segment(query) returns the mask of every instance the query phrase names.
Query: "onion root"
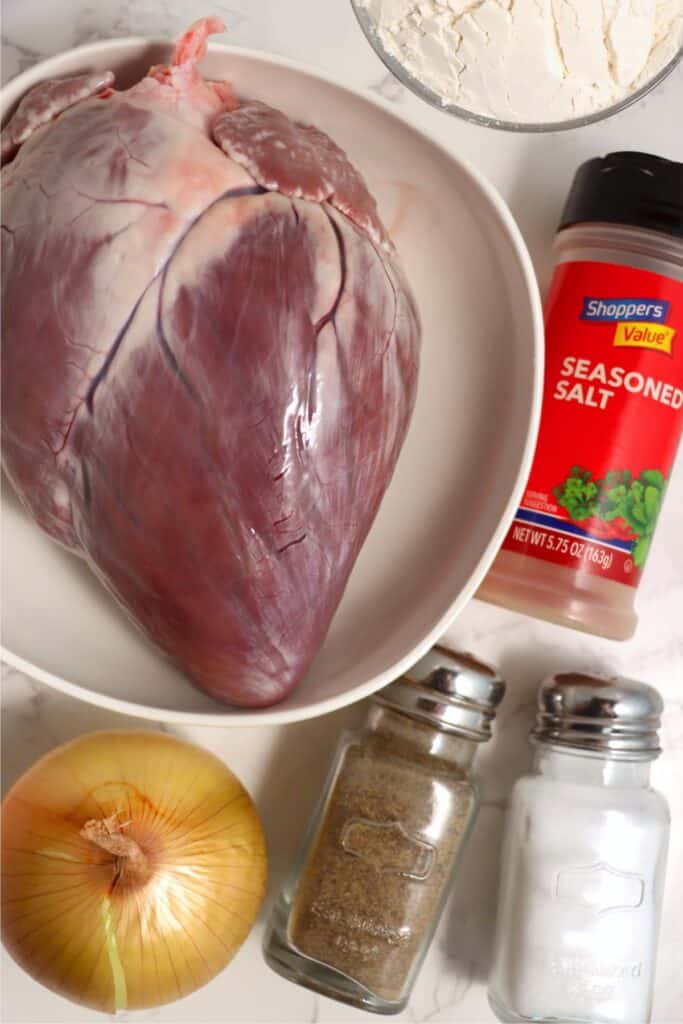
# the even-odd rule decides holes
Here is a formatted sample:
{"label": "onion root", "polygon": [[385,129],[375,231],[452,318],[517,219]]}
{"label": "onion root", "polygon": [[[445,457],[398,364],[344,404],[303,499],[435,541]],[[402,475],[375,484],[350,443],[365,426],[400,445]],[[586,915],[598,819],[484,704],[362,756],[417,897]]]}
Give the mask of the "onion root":
{"label": "onion root", "polygon": [[118,812],[103,819],[92,819],[86,822],[80,830],[80,835],[115,856],[113,889],[124,877],[130,880],[142,881],[151,874],[147,858],[137,842],[131,837],[124,834],[123,830],[130,822],[120,822]]}

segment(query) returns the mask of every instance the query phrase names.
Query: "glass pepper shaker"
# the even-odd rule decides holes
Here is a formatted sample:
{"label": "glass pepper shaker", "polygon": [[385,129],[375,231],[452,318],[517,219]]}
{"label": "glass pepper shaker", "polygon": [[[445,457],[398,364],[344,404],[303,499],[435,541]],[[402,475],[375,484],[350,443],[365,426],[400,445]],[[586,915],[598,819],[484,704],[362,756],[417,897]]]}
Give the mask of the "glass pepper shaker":
{"label": "glass pepper shaker", "polygon": [[342,736],[319,807],[311,820],[300,858],[274,909],[264,944],[264,954],[269,965],[288,979],[360,1008],[383,1013],[398,1012],[404,1007],[437,924],[456,862],[473,822],[479,801],[471,767],[479,744],[489,739],[496,708],[506,687],[494,670],[471,657],[435,647],[405,675],[374,696],[364,727]]}
{"label": "glass pepper shaker", "polygon": [[669,812],[665,799],[649,786],[650,762],[659,755],[658,729],[663,705],[657,690],[636,681],[571,673],[552,676],[540,688],[536,727],[531,736],[536,746],[535,773],[518,781],[513,790],[504,846],[494,960],[488,997],[500,1021],[567,1021],[612,1024],[645,1024],[650,1020],[658,930],[669,832]]}

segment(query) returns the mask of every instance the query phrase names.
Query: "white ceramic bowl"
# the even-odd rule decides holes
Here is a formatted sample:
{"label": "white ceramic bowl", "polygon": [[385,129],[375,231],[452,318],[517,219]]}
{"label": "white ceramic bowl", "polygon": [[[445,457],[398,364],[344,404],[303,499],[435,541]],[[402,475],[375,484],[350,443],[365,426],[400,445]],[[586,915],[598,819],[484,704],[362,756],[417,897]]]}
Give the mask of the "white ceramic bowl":
{"label": "white ceramic bowl", "polygon": [[[510,212],[493,188],[473,169],[399,117],[379,99],[353,91],[324,75],[267,54],[213,45],[203,65],[207,77],[231,79],[238,93],[270,102],[298,119],[313,121],[332,135],[365,175],[401,254],[423,318],[423,348],[417,407],[399,465],[324,644],[307,678],[280,704],[268,710],[242,711],[219,705],[203,695],[141,638],[79,559],[59,549],[24,515],[8,483],[3,487],[3,656],[8,662],[61,691],[108,708],[153,719],[199,724],[267,725],[315,716],[353,702],[381,687],[419,658],[462,610],[484,576],[511,521],[529,469],[538,426],[542,376],[542,315],[537,285],[527,250]],[[43,62],[10,82],[1,96],[3,114],[38,80],[93,69],[112,68],[119,87],[131,84],[152,64],[169,59],[168,42],[126,38],[85,46]]]}

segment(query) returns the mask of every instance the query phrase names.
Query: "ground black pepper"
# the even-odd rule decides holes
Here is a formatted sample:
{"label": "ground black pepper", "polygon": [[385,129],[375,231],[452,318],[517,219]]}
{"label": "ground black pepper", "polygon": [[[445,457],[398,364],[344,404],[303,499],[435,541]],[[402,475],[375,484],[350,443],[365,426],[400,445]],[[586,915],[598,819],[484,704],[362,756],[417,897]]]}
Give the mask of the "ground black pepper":
{"label": "ground black pepper", "polygon": [[264,955],[270,966],[288,979],[353,1005],[381,1013],[399,1012],[405,1005],[439,919],[454,868],[476,814],[477,792],[470,770],[478,744],[489,739],[496,708],[506,688],[494,670],[471,657],[436,647],[405,675],[373,697],[365,726],[341,738],[322,801],[308,832],[300,859],[273,909],[264,944]]}
{"label": "ground black pepper", "polygon": [[[306,956],[319,960],[349,976],[382,999],[400,1000],[421,954],[426,934],[431,932],[455,858],[467,832],[475,804],[474,786],[453,759],[426,754],[423,741],[435,737],[431,727],[408,720],[393,711],[383,710],[383,728],[348,746],[342,756],[334,786],[303,871],[290,920],[289,935],[292,944]],[[471,744],[445,736],[451,747]]]}

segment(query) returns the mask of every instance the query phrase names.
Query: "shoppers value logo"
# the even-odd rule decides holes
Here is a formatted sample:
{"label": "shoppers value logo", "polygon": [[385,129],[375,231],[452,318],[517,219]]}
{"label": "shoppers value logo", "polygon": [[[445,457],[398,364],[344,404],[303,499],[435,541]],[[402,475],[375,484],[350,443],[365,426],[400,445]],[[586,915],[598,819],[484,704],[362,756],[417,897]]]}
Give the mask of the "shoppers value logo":
{"label": "shoppers value logo", "polygon": [[642,348],[671,355],[675,329],[666,325],[670,305],[669,301],[645,298],[612,298],[584,297],[580,319],[595,324],[615,324],[613,347]]}

